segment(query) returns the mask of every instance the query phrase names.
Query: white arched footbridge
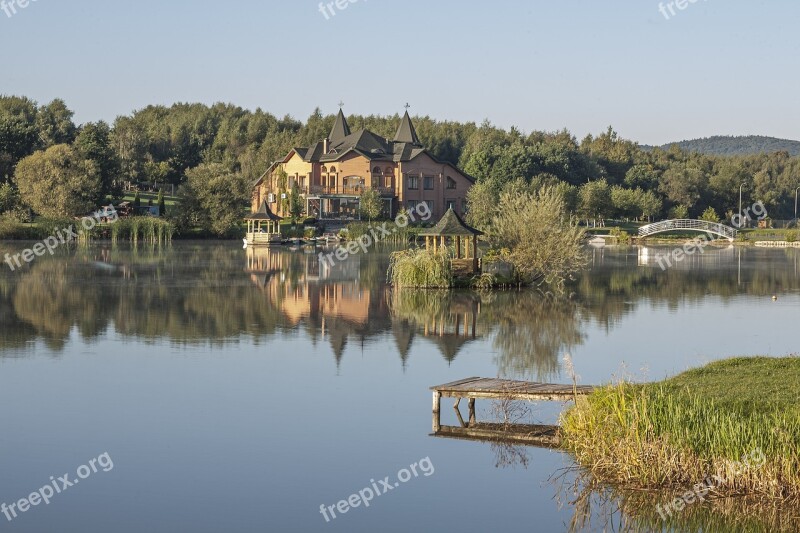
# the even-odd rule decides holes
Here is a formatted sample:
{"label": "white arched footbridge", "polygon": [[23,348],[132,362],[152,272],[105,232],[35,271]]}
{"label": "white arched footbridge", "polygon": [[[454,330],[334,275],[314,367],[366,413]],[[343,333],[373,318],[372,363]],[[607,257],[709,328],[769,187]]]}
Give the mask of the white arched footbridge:
{"label": "white arched footbridge", "polygon": [[713,234],[727,239],[732,241],[736,238],[738,231],[732,227],[717,223],[699,220],[685,219],[677,219],[663,221],[643,226],[639,229],[638,236],[641,238],[664,232],[682,230]]}

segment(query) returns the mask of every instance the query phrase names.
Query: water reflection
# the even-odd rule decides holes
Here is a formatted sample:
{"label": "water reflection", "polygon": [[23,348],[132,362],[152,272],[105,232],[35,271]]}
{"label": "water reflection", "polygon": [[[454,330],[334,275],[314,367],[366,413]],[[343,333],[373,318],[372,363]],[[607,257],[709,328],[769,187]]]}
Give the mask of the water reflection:
{"label": "water reflection", "polygon": [[667,305],[670,309],[714,295],[726,300],[743,294],[765,296],[798,291],[798,250],[712,249],[663,271],[651,260],[660,253],[647,249],[593,249],[592,268],[575,282],[568,297],[550,297],[535,291],[480,293],[469,291],[392,291],[384,282],[389,251],[353,255],[333,265],[322,265],[314,251],[261,248],[242,250],[223,244],[178,244],[171,247],[114,248],[106,246],[83,248],[69,256],[41,258],[22,271],[0,273],[0,354],[16,353],[32,341],[44,341],[53,351],[61,351],[74,330],[86,341],[108,334],[149,339],[165,338],[175,343],[232,343],[249,336],[256,344],[287,331],[301,331],[312,343],[328,342],[339,364],[349,343],[381,342],[387,334],[392,337],[402,366],[406,365],[415,342],[433,343],[446,361],[453,362],[469,343],[489,339],[496,351],[495,362],[499,376],[548,380],[558,376],[560,354],[584,342],[587,322],[610,330],[641,305]]}
{"label": "water reflection", "polygon": [[723,532],[760,533],[766,531],[800,532],[800,519],[797,515],[797,509],[781,507],[772,501],[739,497],[715,500],[711,503],[693,503],[671,514],[659,513],[657,506],[680,496],[678,491],[646,491],[609,487],[596,482],[587,474],[568,471],[554,477],[559,502],[572,508],[574,512],[569,527],[570,532],[591,531],[617,531],[649,533],[656,531],[683,533]]}

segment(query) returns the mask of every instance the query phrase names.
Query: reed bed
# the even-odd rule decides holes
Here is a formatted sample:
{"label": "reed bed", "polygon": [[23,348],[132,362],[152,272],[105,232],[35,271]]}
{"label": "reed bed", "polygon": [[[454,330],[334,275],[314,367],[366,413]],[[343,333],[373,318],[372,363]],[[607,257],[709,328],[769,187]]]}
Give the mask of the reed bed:
{"label": "reed bed", "polygon": [[391,257],[388,277],[391,284],[400,288],[451,288],[454,283],[454,279],[450,257],[446,251],[431,251],[424,249],[411,249],[393,253]]}
{"label": "reed bed", "polygon": [[121,219],[110,225],[112,242],[117,242],[120,240],[128,240],[136,244],[140,242],[161,244],[171,242],[175,229],[173,224],[163,219],[151,217],[132,217]]}
{"label": "reed bed", "polygon": [[[800,501],[800,410],[796,401],[800,393],[800,359],[793,357],[782,359],[755,358],[721,361],[659,383],[637,385],[624,382],[598,389],[590,396],[577,399],[576,406],[562,416],[562,434],[566,448],[599,480],[606,483],[649,489],[689,488],[711,476],[715,476],[713,496],[749,495],[794,505]],[[763,460],[758,464],[749,464],[747,459],[757,453]]]}

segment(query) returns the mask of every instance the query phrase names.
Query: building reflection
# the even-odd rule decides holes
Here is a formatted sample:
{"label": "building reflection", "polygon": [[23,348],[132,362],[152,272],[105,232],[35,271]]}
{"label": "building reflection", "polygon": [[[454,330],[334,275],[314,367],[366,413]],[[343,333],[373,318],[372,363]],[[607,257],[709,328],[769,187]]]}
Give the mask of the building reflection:
{"label": "building reflection", "polygon": [[557,374],[562,353],[583,342],[587,322],[610,331],[640,307],[662,304],[672,309],[716,295],[723,303],[745,295],[762,296],[789,294],[797,291],[800,252],[751,249],[714,249],[662,272],[655,259],[668,249],[602,249],[592,252],[592,270],[582,274],[569,287],[570,294],[550,298],[535,290],[490,292],[393,290],[385,283],[389,254],[381,251],[351,255],[343,261],[321,263],[318,254],[283,248],[238,249],[227,245],[184,243],[170,247],[92,245],[52,257],[45,256],[14,272],[0,270],[0,358],[35,353],[34,343],[43,342],[54,355],[63,351],[74,334],[88,341],[110,334],[153,342],[162,339],[178,344],[225,345],[247,339],[260,346],[287,332],[296,332],[313,345],[321,341],[330,346],[338,363],[350,348],[375,343],[397,354],[403,367],[428,344],[450,363],[476,346],[490,345],[499,376],[551,381]]}

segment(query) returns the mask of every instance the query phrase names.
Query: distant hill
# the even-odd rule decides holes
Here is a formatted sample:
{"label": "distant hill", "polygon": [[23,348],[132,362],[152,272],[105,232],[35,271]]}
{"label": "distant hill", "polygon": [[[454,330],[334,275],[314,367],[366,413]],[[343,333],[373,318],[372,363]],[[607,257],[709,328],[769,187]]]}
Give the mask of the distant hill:
{"label": "distant hill", "polygon": [[[663,145],[661,149],[667,149],[673,144],[677,144],[682,150],[712,155],[745,155],[761,153],[773,153],[779,151],[785,151],[794,156],[800,155],[800,141],[789,140],[763,136],[713,136],[713,137],[682,141]],[[641,146],[646,150],[652,149],[652,146]]]}

